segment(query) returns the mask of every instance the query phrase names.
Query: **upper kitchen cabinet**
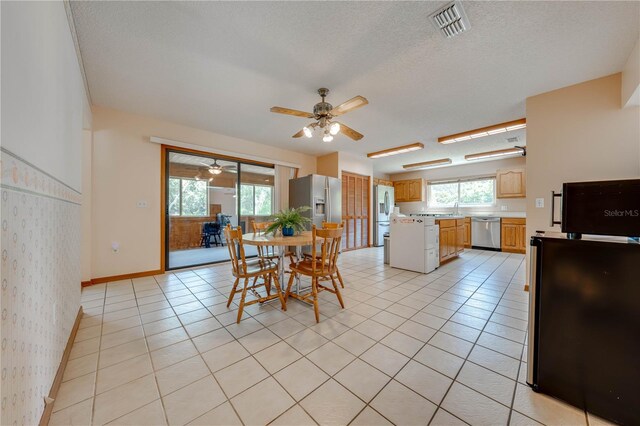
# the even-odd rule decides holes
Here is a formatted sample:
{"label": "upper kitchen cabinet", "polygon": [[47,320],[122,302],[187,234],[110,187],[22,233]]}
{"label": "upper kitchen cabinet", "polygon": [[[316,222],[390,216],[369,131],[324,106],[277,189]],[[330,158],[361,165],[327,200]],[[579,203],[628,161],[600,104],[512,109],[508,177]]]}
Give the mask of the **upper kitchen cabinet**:
{"label": "upper kitchen cabinet", "polygon": [[395,202],[404,202],[423,201],[423,181],[420,177],[420,179],[414,179],[395,181],[393,182],[394,188],[394,192]]}
{"label": "upper kitchen cabinet", "polygon": [[503,169],[497,171],[496,178],[497,187],[496,196],[498,198],[522,198],[526,197],[526,178],[524,169]]}

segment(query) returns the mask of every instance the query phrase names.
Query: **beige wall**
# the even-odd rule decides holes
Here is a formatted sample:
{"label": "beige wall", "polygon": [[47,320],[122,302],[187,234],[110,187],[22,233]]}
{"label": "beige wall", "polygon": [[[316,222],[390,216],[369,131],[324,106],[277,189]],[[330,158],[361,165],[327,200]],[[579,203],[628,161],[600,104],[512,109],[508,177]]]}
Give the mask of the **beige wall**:
{"label": "beige wall", "polygon": [[[93,278],[156,270],[160,268],[160,251],[162,242],[160,236],[160,191],[161,145],[149,141],[150,135],[209,148],[235,152],[240,158],[243,154],[300,164],[300,176],[315,172],[316,166],[315,157],[205,131],[160,120],[95,106],[93,118],[94,137],[93,144],[93,184],[92,205],[93,209],[92,262]],[[137,201],[147,201],[147,208],[137,208]],[[119,243],[119,252],[115,253],[111,247],[113,241]]]}
{"label": "beige wall", "polygon": [[[429,169],[390,175],[391,180],[415,179],[422,178],[427,181],[438,180],[464,178],[480,176],[495,175],[498,169],[521,168],[525,168],[526,162],[525,157],[517,157],[491,161],[479,162],[462,165]],[[522,198],[515,199],[497,199],[495,205],[490,207],[463,208],[459,210],[464,213],[492,213],[515,214],[522,215],[526,210],[526,200]],[[425,211],[434,212],[443,211],[452,209],[435,209],[429,208],[427,201],[426,193],[424,193],[424,202],[414,202],[396,203],[402,213],[412,213]],[[501,206],[506,206],[507,210],[503,211]]]}
{"label": "beige wall", "polygon": [[2,81],[1,136],[2,199],[0,206],[3,223],[0,233],[2,257],[0,271],[2,284],[1,307],[2,312],[1,385],[2,406],[0,424],[38,424],[44,409],[44,399],[49,393],[80,306],[82,151],[83,125],[90,125],[90,112],[63,2],[1,2],[1,77]]}
{"label": "beige wall", "polygon": [[632,50],[626,63],[622,71],[621,100],[622,106],[640,106],[640,37]]}
{"label": "beige wall", "polygon": [[81,212],[82,228],[81,251],[81,279],[83,282],[90,281],[92,277],[92,245],[91,241],[92,231],[92,157],[93,145],[92,141],[93,135],[91,130],[84,129],[82,133],[82,203]]}
{"label": "beige wall", "polygon": [[[550,227],[550,195],[552,190],[561,191],[563,182],[640,178],[640,107],[621,108],[621,74],[615,74],[532,97],[527,99],[527,229],[530,236],[535,230],[552,230],[559,231],[559,227]],[[535,208],[535,198],[544,198],[545,208]]]}

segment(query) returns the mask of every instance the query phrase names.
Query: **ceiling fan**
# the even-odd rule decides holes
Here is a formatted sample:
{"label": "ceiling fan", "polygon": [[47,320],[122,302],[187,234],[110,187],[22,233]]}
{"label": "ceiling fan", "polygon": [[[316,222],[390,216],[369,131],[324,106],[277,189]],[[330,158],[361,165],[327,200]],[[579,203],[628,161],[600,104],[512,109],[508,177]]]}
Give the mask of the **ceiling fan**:
{"label": "ceiling fan", "polygon": [[334,136],[339,132],[356,141],[362,139],[364,135],[354,130],[343,124],[333,120],[333,118],[339,116],[368,104],[368,100],[359,95],[341,104],[334,108],[330,103],[324,101],[329,92],[328,88],[319,88],[318,92],[322,100],[313,107],[313,113],[275,106],[270,109],[271,112],[296,116],[306,118],[312,118],[316,120],[292,136],[294,138],[298,138],[304,135],[308,138],[312,137],[314,128],[319,128],[323,130],[323,142],[331,142]]}
{"label": "ceiling fan", "polygon": [[209,172],[210,173],[214,175],[218,175],[224,172],[235,173],[237,173],[237,167],[235,166],[223,166],[218,164],[216,159],[214,159],[214,163],[212,164],[199,163],[207,167]]}

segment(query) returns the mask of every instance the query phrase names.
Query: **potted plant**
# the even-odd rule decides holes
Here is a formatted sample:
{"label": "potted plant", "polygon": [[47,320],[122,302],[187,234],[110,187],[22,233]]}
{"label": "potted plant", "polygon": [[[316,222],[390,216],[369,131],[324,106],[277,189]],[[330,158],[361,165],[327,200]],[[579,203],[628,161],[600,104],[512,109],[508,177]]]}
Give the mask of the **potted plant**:
{"label": "potted plant", "polygon": [[278,229],[282,229],[282,236],[293,236],[296,231],[301,232],[305,230],[305,225],[311,222],[311,220],[301,214],[311,209],[307,206],[301,206],[303,207],[286,209],[277,213],[270,218],[274,222],[265,229],[265,233],[276,233]]}

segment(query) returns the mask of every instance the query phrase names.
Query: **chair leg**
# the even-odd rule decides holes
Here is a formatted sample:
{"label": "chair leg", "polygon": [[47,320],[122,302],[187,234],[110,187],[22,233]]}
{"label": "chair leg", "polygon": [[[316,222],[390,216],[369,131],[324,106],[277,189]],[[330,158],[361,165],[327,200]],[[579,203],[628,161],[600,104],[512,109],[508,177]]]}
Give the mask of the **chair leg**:
{"label": "chair leg", "polygon": [[244,283],[244,287],[243,289],[238,311],[237,322],[239,324],[241,320],[245,302],[245,298],[247,293],[249,283],[249,279],[245,277]]}
{"label": "chair leg", "polygon": [[338,269],[336,270],[338,279],[342,288],[344,288],[344,283],[340,273]]}
{"label": "chair leg", "polygon": [[332,276],[330,277],[337,297],[342,308],[344,309],[345,306],[344,305],[343,300],[341,294],[334,277]]}
{"label": "chair leg", "polygon": [[268,275],[264,277],[265,283],[265,288],[267,296],[267,297],[271,295],[271,274]]}
{"label": "chair leg", "polygon": [[277,294],[281,302],[281,306],[283,311],[286,311],[286,302],[283,296],[282,292],[280,288],[280,284],[276,274],[272,273],[270,273],[268,278],[270,283],[270,281],[272,276],[273,276],[274,284]]}
{"label": "chair leg", "polygon": [[239,278],[236,278],[232,289],[227,303],[227,308],[229,307],[231,303],[236,292],[236,289],[239,282]]}
{"label": "chair leg", "polygon": [[284,297],[288,300],[290,293],[291,288],[294,280],[296,276],[296,272],[292,271],[290,277],[285,295]]}
{"label": "chair leg", "polygon": [[313,299],[316,322],[319,323],[319,316],[318,297],[318,292],[317,290],[318,280],[317,276],[312,279],[312,287]]}

